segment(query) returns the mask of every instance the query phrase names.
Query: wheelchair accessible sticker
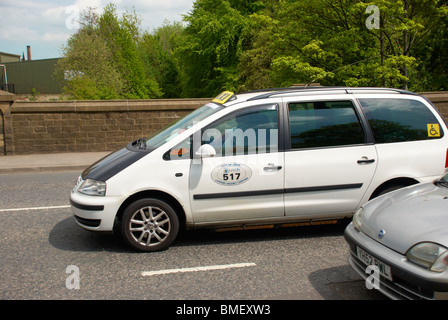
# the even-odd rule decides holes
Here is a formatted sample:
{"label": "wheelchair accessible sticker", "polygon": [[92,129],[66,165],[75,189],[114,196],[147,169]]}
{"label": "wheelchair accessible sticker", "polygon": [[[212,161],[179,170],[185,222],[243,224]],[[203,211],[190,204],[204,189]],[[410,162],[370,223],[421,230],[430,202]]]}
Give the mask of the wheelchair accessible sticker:
{"label": "wheelchair accessible sticker", "polygon": [[440,129],[439,124],[427,124],[428,136],[429,137],[440,137]]}
{"label": "wheelchair accessible sticker", "polygon": [[235,163],[230,163],[228,164],[223,164],[213,169],[211,176],[212,180],[216,183],[220,185],[227,186],[234,186],[239,185],[247,181],[251,178],[252,173],[251,169],[247,166],[243,164]]}

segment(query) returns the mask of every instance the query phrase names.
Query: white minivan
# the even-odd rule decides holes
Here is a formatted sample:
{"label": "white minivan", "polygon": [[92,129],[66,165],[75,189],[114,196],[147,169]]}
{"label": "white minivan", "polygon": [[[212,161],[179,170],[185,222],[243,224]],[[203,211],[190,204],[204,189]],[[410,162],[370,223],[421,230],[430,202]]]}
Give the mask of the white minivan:
{"label": "white minivan", "polygon": [[349,217],[368,200],[391,190],[417,183],[431,181],[441,176],[448,165],[447,152],[448,140],[446,123],[433,105],[422,96],[407,91],[383,88],[341,88],[314,87],[275,89],[238,94],[224,92],[209,103],[154,136],[136,140],[94,164],[82,173],[71,193],[70,200],[73,213],[78,224],[87,230],[120,232],[127,244],[138,251],[154,251],[167,248],[177,236],[180,228],[253,228],[275,226],[291,226],[309,223],[326,223]]}

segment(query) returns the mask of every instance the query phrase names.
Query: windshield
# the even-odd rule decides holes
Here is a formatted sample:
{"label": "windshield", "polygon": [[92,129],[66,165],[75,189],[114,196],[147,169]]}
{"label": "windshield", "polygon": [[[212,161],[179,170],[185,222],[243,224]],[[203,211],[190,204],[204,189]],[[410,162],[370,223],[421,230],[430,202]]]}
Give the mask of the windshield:
{"label": "windshield", "polygon": [[213,103],[209,103],[187,115],[187,116],[183,118],[166,128],[152,136],[145,138],[139,139],[131,143],[132,146],[139,149],[148,149],[153,150],[159,147],[193,126],[195,124],[199,122],[213,114],[225,108],[221,105]]}

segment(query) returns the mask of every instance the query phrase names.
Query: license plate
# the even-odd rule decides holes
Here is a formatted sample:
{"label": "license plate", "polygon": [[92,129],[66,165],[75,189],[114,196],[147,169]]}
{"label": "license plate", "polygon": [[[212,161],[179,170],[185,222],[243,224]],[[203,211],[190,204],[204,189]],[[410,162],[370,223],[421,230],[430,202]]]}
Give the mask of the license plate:
{"label": "license plate", "polygon": [[391,281],[392,281],[392,275],[390,266],[389,266],[376,258],[358,247],[356,247],[357,251],[357,256],[362,262],[368,266],[369,265],[374,265],[378,267],[380,275]]}

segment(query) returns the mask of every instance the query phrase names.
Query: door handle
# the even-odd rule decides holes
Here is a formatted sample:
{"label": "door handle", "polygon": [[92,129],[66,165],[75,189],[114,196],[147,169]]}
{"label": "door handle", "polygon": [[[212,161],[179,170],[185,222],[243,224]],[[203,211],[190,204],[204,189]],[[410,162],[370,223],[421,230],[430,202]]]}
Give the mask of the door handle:
{"label": "door handle", "polygon": [[267,166],[263,168],[265,171],[272,170],[277,170],[277,171],[282,169],[282,166],[276,166],[272,163],[269,163],[268,166]]}
{"label": "door handle", "polygon": [[357,163],[360,164],[369,164],[375,162],[375,159],[369,159],[366,157],[362,157],[362,159],[358,160]]}

